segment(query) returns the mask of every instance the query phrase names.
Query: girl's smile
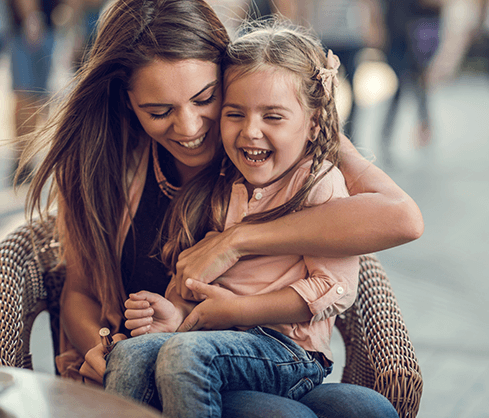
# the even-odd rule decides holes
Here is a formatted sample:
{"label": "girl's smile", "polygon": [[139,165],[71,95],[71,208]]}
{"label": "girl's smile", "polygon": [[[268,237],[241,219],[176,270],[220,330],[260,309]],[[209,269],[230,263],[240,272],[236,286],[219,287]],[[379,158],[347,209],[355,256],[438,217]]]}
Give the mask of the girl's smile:
{"label": "girl's smile", "polygon": [[221,116],[221,134],[224,146],[229,157],[248,182],[255,187],[262,187],[276,181],[298,163],[305,156],[307,141],[312,137],[316,126],[312,115],[304,110],[297,96],[296,81],[293,74],[271,67],[248,74],[235,76],[232,68],[226,72],[224,100]]}

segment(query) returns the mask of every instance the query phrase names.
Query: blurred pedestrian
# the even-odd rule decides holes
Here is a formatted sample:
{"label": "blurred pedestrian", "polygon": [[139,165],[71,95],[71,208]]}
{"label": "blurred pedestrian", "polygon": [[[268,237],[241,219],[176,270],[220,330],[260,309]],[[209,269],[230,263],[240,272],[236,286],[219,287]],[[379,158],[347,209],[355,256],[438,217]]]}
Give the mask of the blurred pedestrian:
{"label": "blurred pedestrian", "polygon": [[[10,44],[11,52],[11,67],[15,104],[15,133],[17,139],[35,130],[38,111],[48,97],[48,80],[51,69],[52,55],[54,47],[54,30],[53,13],[61,0],[7,0],[8,9],[12,19],[12,36]],[[14,148],[14,155],[10,170],[10,180],[11,182],[18,166],[18,161],[24,145],[18,141]],[[19,181],[26,180],[31,172],[27,167],[20,175]]]}
{"label": "blurred pedestrian", "polygon": [[6,45],[8,39],[9,33],[9,26],[10,28],[8,9],[6,4],[6,0],[0,0],[0,54],[2,54]]}
{"label": "blurred pedestrian", "polygon": [[460,71],[467,56],[471,51],[485,60],[487,70],[489,55],[489,0],[440,0],[441,4],[440,40],[439,47],[427,71],[427,82],[429,86],[435,86],[440,83],[447,82],[455,78]]}
{"label": "blurred pedestrian", "polygon": [[[358,54],[364,47],[381,48],[385,37],[382,19],[382,4],[380,0],[303,0],[299,2],[291,0],[275,0],[267,2],[262,0],[254,0],[253,3],[271,3],[270,9],[280,13],[295,22],[307,27],[312,27],[321,40],[325,49],[331,48],[339,58],[345,71],[345,76],[351,86],[353,86],[353,79],[358,63]],[[354,123],[357,110],[357,104],[353,93],[349,112],[342,122],[344,133],[355,143],[355,137]]]}
{"label": "blurred pedestrian", "polygon": [[89,51],[95,37],[95,33],[97,22],[104,7],[108,0],[69,0],[74,12],[75,28],[76,35],[75,39],[73,63],[75,72],[79,69],[81,65],[86,58],[86,55]]}
{"label": "blurred pedestrian", "polygon": [[426,70],[438,47],[439,37],[440,3],[436,0],[385,0],[385,19],[388,36],[386,51],[387,61],[398,77],[398,87],[389,105],[382,129],[382,155],[384,164],[388,166],[392,164],[391,147],[396,116],[398,112],[401,96],[410,88],[415,94],[417,105],[417,146],[425,146],[430,143],[432,132],[431,119],[429,110],[426,77]]}
{"label": "blurred pedestrian", "polygon": [[247,12],[246,17],[253,19],[266,19],[271,17],[275,14],[279,14],[288,19],[294,22],[298,19],[298,8],[297,1],[293,0],[248,0],[247,5]]}

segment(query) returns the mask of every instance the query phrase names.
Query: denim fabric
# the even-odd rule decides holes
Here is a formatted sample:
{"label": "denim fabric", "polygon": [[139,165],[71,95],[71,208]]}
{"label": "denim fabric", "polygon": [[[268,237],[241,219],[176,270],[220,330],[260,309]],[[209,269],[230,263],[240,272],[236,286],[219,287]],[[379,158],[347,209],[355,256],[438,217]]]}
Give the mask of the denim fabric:
{"label": "denim fabric", "polygon": [[400,418],[392,404],[383,396],[374,390],[361,386],[342,383],[326,383],[318,386],[303,397],[299,402],[306,406],[316,414],[318,418]]}
{"label": "denim fabric", "polygon": [[223,405],[223,418],[315,418],[400,418],[390,402],[383,396],[371,389],[361,386],[338,383],[325,383],[316,387],[297,402],[275,395],[253,391],[242,391],[226,392],[222,393]]}
{"label": "denim fabric", "polygon": [[221,392],[226,391],[246,390],[270,393],[295,400],[300,398],[322,382],[325,376],[331,372],[331,367],[326,370],[303,349],[283,334],[265,328],[257,327],[246,332],[234,331],[211,331],[169,334],[152,334],[130,339],[117,343],[107,360],[107,369],[104,379],[105,390],[143,402],[150,403],[157,389],[165,416],[175,417],[220,417],[222,412]]}

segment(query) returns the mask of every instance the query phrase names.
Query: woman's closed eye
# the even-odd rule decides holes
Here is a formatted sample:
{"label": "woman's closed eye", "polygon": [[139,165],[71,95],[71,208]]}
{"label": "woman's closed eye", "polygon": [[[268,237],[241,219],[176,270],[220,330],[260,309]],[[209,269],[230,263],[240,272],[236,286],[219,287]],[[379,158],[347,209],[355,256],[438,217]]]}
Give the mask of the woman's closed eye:
{"label": "woman's closed eye", "polygon": [[204,100],[197,101],[197,100],[193,102],[198,106],[205,106],[211,104],[215,102],[217,98],[215,94],[213,92],[210,97]]}
{"label": "woman's closed eye", "polygon": [[[215,102],[217,98],[215,94],[214,93],[210,95],[210,97],[204,100],[195,100],[193,103],[197,106],[204,106],[209,105]],[[157,120],[159,119],[163,119],[169,116],[173,110],[173,108],[169,108],[166,112],[162,113],[150,113],[150,117],[153,119]]]}
{"label": "woman's closed eye", "polygon": [[173,109],[169,109],[169,110],[161,114],[150,113],[150,118],[156,120],[165,118],[169,116],[172,110]]}

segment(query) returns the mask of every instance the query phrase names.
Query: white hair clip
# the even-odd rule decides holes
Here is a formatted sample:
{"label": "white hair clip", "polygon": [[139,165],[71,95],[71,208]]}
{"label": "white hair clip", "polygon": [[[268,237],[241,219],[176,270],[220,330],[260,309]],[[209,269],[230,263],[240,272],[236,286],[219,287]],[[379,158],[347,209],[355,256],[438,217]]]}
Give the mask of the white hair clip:
{"label": "white hair clip", "polygon": [[325,91],[326,98],[329,100],[330,99],[333,86],[338,87],[339,81],[337,76],[340,65],[340,61],[338,56],[334,55],[331,49],[328,52],[326,64],[326,68],[318,68],[317,80],[321,80],[323,87]]}

